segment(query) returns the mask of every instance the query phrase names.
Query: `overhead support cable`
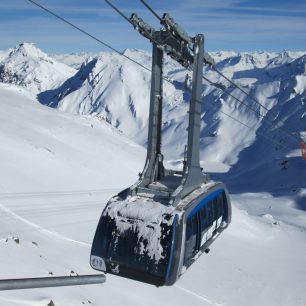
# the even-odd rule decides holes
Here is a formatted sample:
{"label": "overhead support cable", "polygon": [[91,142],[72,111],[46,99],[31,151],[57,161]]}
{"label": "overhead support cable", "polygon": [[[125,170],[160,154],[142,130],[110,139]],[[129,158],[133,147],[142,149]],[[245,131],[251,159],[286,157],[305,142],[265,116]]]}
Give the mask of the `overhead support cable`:
{"label": "overhead support cable", "polygon": [[[274,113],[269,109],[252,96],[233,81],[216,68],[213,60],[207,53],[205,63],[221,76],[227,80],[231,84],[238,89],[258,105],[268,111],[277,118],[277,114]],[[170,26],[172,30],[178,28],[179,32],[181,33],[180,29],[176,23],[166,14],[163,18],[159,17],[152,7],[147,4],[145,0],[140,0],[158,20],[160,20],[161,24],[166,27]],[[246,106],[247,107],[257,113],[258,111],[254,109],[246,103],[235,97],[228,91],[226,91],[222,85],[214,82],[210,82],[211,85],[217,87],[225,92],[225,93]],[[301,137],[297,137],[293,135],[285,129],[281,127],[276,127],[281,130],[295,140],[302,141]],[[183,39],[188,36],[184,31],[181,35]],[[265,119],[266,115],[261,115],[259,110],[259,116]],[[280,120],[282,124],[285,121]],[[270,124],[275,125],[275,122]],[[168,23],[170,19],[170,24]],[[203,76],[204,80],[206,78]]]}
{"label": "overhead support cable", "polygon": [[[223,88],[223,87],[221,84],[215,83],[210,80],[204,76],[203,75],[203,79],[209,83],[211,85],[218,88],[227,95],[241,104],[245,105],[245,106],[256,113],[260,118],[265,119],[266,117],[266,116],[259,113],[251,107],[246,103],[233,95],[230,92]],[[267,119],[266,120],[266,121],[270,126],[272,129],[275,125],[275,123]],[[278,128],[281,132],[285,133],[286,132],[279,128]],[[275,142],[274,140],[273,142]]]}
{"label": "overhead support cable", "polygon": [[161,20],[161,18],[151,7],[145,0],[140,0],[140,2],[154,15],[160,22]]}
{"label": "overhead support cable", "polygon": [[116,7],[112,2],[108,0],[103,0],[110,6],[120,15],[128,22],[131,24],[132,24],[131,20]]}
{"label": "overhead support cable", "polygon": [[136,15],[137,14],[132,14],[130,18],[129,18],[109,0],[103,0],[112,8],[123,18],[129,23],[138,31],[143,35],[144,34],[150,41],[156,43],[160,48],[161,46],[154,37],[155,36],[151,33],[155,31],[153,28],[149,27],[141,27],[141,31],[139,25],[140,23],[144,24],[143,20]]}
{"label": "overhead support cable", "polygon": [[221,76],[229,82],[236,88],[240,90],[242,92],[253,101],[257,104],[261,106],[264,109],[268,111],[269,111],[269,109],[257,100],[242,88],[229,78],[220,71],[214,66],[210,67]]}
{"label": "overhead support cable", "polygon": [[122,56],[136,64],[146,70],[150,72],[151,70],[147,67],[138,62],[131,58],[127,56],[123,53],[121,52],[117,49],[113,47],[109,44],[94,36],[88,32],[82,29],[74,24],[70,22],[64,18],[53,12],[42,5],[33,0],[26,0],[37,6],[55,17],[60,20],[74,28],[91,38],[98,42],[109,49]]}
{"label": "overhead support cable", "polygon": [[[210,67],[217,73],[230,83],[232,85],[243,93],[251,100],[267,111],[268,111],[275,117],[279,116],[276,114],[268,108],[261,103],[255,98],[238,85],[233,81],[225,75],[214,66]],[[303,140],[299,137],[294,136],[294,135],[285,129],[280,127],[278,128],[281,129],[287,134],[291,137],[298,141],[299,141]],[[280,123],[284,123],[284,121],[280,119]]]}
{"label": "overhead support cable", "polygon": [[112,50],[117,53],[121,53],[119,51],[112,47],[108,44],[94,36],[74,24],[70,22],[64,18],[58,15],[52,11],[40,4],[33,0],[26,0],[28,1],[40,8],[57,18],[81,32],[86,35],[97,41],[106,47]]}
{"label": "overhead support cable", "polygon": [[[96,37],[84,30],[69,21],[50,10],[42,5],[33,0],[26,0],[28,1],[60,20],[89,37],[118,54],[122,56],[137,65],[141,67],[151,73],[151,69],[147,67],[128,56],[124,54],[109,44]],[[207,78],[203,76],[203,78],[213,86],[220,89],[224,92],[229,95],[234,99],[241,103],[241,101],[223,88],[224,87],[222,84],[218,84],[213,82]],[[234,120],[241,123],[241,125],[242,125],[249,128],[249,129],[253,129],[252,128],[239,121],[240,120],[234,118],[222,111],[225,115]],[[173,85],[173,83],[168,78],[164,77],[162,79]],[[276,141],[269,137],[270,141],[274,142]],[[121,11],[121,14],[124,15]],[[266,135],[265,138],[267,138]],[[125,19],[128,17],[124,18]]]}
{"label": "overhead support cable", "polygon": [[[244,126],[250,130],[255,131],[255,133],[267,139],[271,145],[271,141],[272,142],[278,146],[280,146],[280,148],[278,149],[282,150],[286,148],[288,150],[290,150],[291,149],[287,146],[283,144],[278,143],[277,141],[266,135],[265,134],[258,131],[255,126],[253,127],[248,125],[244,123],[238,119],[221,110],[219,110],[220,112],[234,121],[235,121]],[[209,104],[205,104],[209,106],[209,108],[215,108],[211,105]]]}

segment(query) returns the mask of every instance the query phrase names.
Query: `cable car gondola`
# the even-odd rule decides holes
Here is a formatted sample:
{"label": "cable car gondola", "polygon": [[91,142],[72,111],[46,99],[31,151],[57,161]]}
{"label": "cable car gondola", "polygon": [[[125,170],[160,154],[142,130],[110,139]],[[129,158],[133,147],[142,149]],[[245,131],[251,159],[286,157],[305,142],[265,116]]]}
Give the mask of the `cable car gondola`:
{"label": "cable car gondola", "polygon": [[[203,173],[200,167],[199,156],[199,143],[200,137],[202,78],[204,55],[204,37],[200,34],[190,39],[188,43],[193,42],[192,48],[186,44],[178,43],[177,34],[181,30],[171,31],[171,26],[176,26],[175,23],[161,31],[154,31],[143,23],[134,13],[130,19],[141,33],[148,38],[148,30],[153,36],[153,52],[147,156],[145,165],[138,181],[133,185],[112,198],[107,204],[100,218],[92,246],[90,262],[92,268],[101,271],[159,286],[174,284],[182,274],[210,245],[229,224],[231,220],[231,207],[228,193],[223,183],[210,180],[209,176]],[[193,65],[193,72],[192,93],[190,103],[187,148],[187,154],[183,171],[168,170],[164,168],[161,150],[162,102],[162,75],[163,55],[164,51],[178,62]],[[187,37],[185,32],[182,38]],[[146,28],[142,32],[141,27]]]}
{"label": "cable car gondola", "polygon": [[162,201],[158,202],[152,198],[143,195],[129,196],[129,190],[125,191],[112,199],[107,205],[102,215],[96,232],[91,255],[91,264],[94,269],[148,283],[158,286],[174,284],[183,272],[195,261],[197,257],[205,251],[214,240],[229,224],[231,215],[228,194],[223,184],[216,182],[208,182],[187,196],[175,207],[168,205]]}

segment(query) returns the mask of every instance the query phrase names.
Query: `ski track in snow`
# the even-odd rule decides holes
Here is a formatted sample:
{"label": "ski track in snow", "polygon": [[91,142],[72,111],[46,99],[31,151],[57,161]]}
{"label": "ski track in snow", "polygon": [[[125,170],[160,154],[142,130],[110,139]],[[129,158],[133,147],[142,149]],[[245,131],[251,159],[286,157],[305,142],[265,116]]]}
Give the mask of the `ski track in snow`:
{"label": "ski track in snow", "polygon": [[18,220],[43,233],[50,236],[76,244],[80,245],[80,246],[88,248],[91,247],[91,244],[75,240],[59,234],[53,231],[50,231],[22,217],[10,210],[2,204],[0,202],[0,209],[1,209],[8,214],[9,214],[13,217]]}
{"label": "ski track in snow", "polygon": [[[14,218],[24,223],[38,231],[42,232],[44,234],[52,236],[52,237],[67,241],[78,245],[86,248],[91,247],[91,245],[87,243],[81,242],[64,236],[52,231],[47,230],[36,224],[20,216],[9,209],[2,204],[0,202],[0,209]],[[176,284],[175,287],[180,290],[190,295],[195,298],[199,299],[210,305],[217,306],[224,306],[224,304],[221,304],[213,301],[204,296],[194,292],[186,288],[180,286]],[[11,299],[3,299],[4,301],[17,303],[21,305],[29,305],[26,301],[23,301]],[[43,193],[30,193],[36,195],[41,194],[45,194]],[[37,305],[41,305],[39,301],[38,300]],[[32,300],[31,305],[34,305]],[[20,195],[21,194],[18,194],[18,199]],[[14,194],[9,194],[12,195]]]}
{"label": "ski track in snow", "polygon": [[206,297],[205,297],[202,295],[196,293],[190,290],[180,286],[176,284],[174,286],[179,289],[191,295],[192,295],[192,296],[204,301],[209,304],[215,306],[224,306],[226,305],[222,304],[214,302]]}

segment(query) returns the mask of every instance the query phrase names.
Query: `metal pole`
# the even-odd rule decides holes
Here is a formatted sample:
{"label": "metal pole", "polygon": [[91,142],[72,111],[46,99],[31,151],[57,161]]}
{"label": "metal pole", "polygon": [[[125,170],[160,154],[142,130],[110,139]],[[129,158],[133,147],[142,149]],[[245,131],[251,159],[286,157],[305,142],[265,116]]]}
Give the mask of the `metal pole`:
{"label": "metal pole", "polygon": [[7,290],[29,289],[50,287],[73,286],[79,285],[100,284],[105,282],[106,278],[104,274],[98,275],[90,275],[74,276],[52,277],[33,278],[13,279],[0,280],[0,291]]}
{"label": "metal pole", "polygon": [[149,121],[148,130],[148,135],[147,154],[146,163],[143,171],[143,175],[141,185],[143,187],[149,184],[153,181],[160,176],[163,171],[162,161],[158,161],[157,157],[161,155],[161,136],[162,114],[162,79],[163,57],[163,51],[159,49],[156,43],[153,43],[152,60],[151,86],[150,99]]}
{"label": "metal pole", "polygon": [[192,84],[192,94],[190,102],[189,116],[188,133],[187,163],[190,172],[191,167],[197,170],[202,179],[202,174],[200,168],[200,162],[199,157],[200,145],[199,147],[200,139],[201,115],[202,84],[203,66],[204,44],[204,36],[201,34],[197,34],[195,41],[195,55],[193,75]]}
{"label": "metal pole", "polygon": [[205,181],[205,178],[201,171],[199,155],[200,147],[201,110],[202,86],[203,65],[204,49],[204,37],[202,34],[198,34],[195,38],[194,49],[195,47],[194,56],[194,65],[192,85],[192,94],[190,102],[188,132],[187,155],[186,168],[185,168],[183,188],[181,192],[181,196],[182,198],[191,192]]}

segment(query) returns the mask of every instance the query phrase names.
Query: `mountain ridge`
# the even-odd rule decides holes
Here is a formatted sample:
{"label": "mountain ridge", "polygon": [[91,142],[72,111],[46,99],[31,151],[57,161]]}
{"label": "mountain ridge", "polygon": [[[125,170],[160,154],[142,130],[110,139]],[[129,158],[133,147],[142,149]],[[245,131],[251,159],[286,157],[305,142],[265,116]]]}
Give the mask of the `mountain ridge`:
{"label": "mountain ridge", "polygon": [[26,88],[36,94],[51,88],[59,86],[62,82],[75,73],[74,69],[49,57],[48,55],[38,48],[32,43],[20,43],[20,44],[4,53],[0,61],[0,82],[12,84]]}
{"label": "mountain ridge", "polygon": [[[266,306],[304,306],[306,298],[305,284],[306,276],[305,252],[306,216],[305,160],[301,160],[299,146],[277,127],[306,136],[304,59],[278,59],[270,72],[257,66],[269,61],[262,58],[253,70],[251,57],[232,60],[225,68],[235,81],[268,108],[268,112],[250,101],[246,101],[242,93],[225,81],[221,84],[234,95],[256,108],[255,112],[208,85],[203,83],[203,99],[201,139],[201,164],[205,172],[211,172],[211,177],[225,182],[230,191],[233,217],[231,225],[211,246],[209,254],[202,255],[180,279],[176,285],[166,288],[158,288],[108,274],[103,287],[95,285],[13,291],[0,295],[0,306],[39,305],[120,305],[133,306],[152,305],[183,306],[187,305]],[[88,275],[94,273],[89,263],[90,248],[101,213],[110,198],[137,180],[137,173],[143,169],[146,151],[135,140],[145,147],[150,86],[150,74],[110,54],[87,60],[82,68],[56,84],[46,84],[47,89],[0,82],[0,138],[1,142],[0,161],[1,261],[1,277],[7,279],[37,277]],[[167,157],[166,164],[178,168],[182,166],[182,154],[186,140],[188,101],[190,97],[190,83],[185,81],[187,71],[166,58],[165,76],[172,82],[164,82],[163,147]],[[127,50],[128,54],[150,67],[149,53]],[[217,75],[205,70],[206,75],[215,82],[222,81]],[[134,135],[133,141],[126,138],[127,134]],[[238,120],[252,128],[243,127]],[[117,118],[120,123],[116,128]]]}
{"label": "mountain ridge", "polygon": [[[205,168],[208,162],[213,163],[218,168],[228,169],[233,177],[239,177],[238,183],[247,176],[248,158],[242,160],[243,152],[252,149],[250,156],[267,152],[264,160],[254,162],[264,169],[273,160],[273,173],[279,173],[283,167],[278,165],[290,156],[292,161],[298,156],[299,141],[293,139],[305,135],[306,129],[305,116],[306,86],[305,63],[306,55],[299,52],[284,51],[280,53],[257,52],[247,53],[219,52],[212,55],[216,61],[216,67],[259,101],[263,107],[251,100],[246,98],[244,94],[220,76],[206,67],[203,72],[212,82],[220,84],[234,96],[245,103],[239,103],[220,90],[204,82],[203,87],[202,121],[200,147],[200,157]],[[38,93],[39,103],[76,115],[96,116],[108,122],[138,144],[146,146],[150,87],[150,73],[129,60],[111,52],[104,52],[95,57],[89,56],[77,71],[64,80],[57,86],[49,86],[49,89]],[[188,108],[190,96],[190,86],[186,82],[186,75],[191,73],[165,56],[164,77],[170,82],[164,82],[163,124],[162,128],[163,134],[162,144],[165,157],[171,167],[181,167],[187,138]],[[150,53],[141,50],[127,49],[123,53],[149,68],[151,64]],[[292,174],[290,169],[281,174],[282,180],[291,179],[296,185],[299,179]],[[279,185],[280,181],[276,177],[271,185],[272,189]],[[256,182],[263,182],[258,176]],[[292,169],[296,169],[296,165],[297,159]],[[282,130],[288,130],[290,135]]]}

